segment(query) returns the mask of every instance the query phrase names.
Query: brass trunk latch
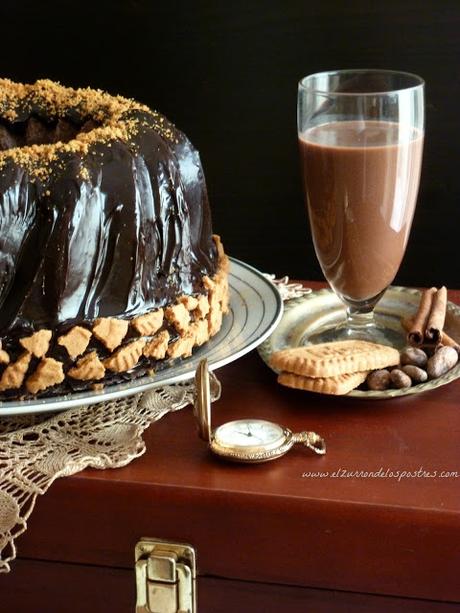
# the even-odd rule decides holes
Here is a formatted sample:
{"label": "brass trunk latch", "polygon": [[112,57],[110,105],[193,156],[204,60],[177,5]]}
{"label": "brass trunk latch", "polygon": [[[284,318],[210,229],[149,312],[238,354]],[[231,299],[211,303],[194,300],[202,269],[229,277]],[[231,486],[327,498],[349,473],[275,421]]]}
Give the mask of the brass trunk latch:
{"label": "brass trunk latch", "polygon": [[196,613],[196,572],[195,551],[191,546],[154,539],[143,538],[137,544],[135,550],[135,562],[137,593],[136,613]]}

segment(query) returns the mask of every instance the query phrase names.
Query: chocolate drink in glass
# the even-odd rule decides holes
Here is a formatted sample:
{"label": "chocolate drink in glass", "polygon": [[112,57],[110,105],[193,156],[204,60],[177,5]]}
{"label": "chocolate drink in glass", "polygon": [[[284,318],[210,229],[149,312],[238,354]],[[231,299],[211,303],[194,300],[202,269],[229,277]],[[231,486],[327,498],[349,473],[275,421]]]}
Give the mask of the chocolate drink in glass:
{"label": "chocolate drink in glass", "polygon": [[[423,128],[423,82],[416,76],[382,71],[387,78],[386,91],[372,92],[375,87],[384,88],[385,78],[372,79],[374,71],[356,71],[359,77],[356,84],[350,74],[341,88],[340,73],[331,73],[336,77],[306,78],[307,93],[299,86],[299,147],[304,189],[314,247],[325,277],[346,308],[347,318],[344,324],[322,332],[309,342],[357,338],[398,345],[402,340],[394,330],[385,330],[373,317],[374,307],[398,272],[407,245],[416,204],[421,168],[424,135]],[[300,117],[301,110],[307,111],[309,102],[312,108],[307,122]],[[355,89],[368,91],[349,91],[352,83]]]}

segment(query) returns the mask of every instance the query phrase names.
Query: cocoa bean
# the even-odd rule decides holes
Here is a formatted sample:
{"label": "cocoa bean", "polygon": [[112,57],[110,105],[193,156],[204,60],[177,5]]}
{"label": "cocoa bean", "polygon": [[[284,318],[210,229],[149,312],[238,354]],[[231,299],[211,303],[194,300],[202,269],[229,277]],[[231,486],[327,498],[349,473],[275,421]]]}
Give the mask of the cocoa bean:
{"label": "cocoa bean", "polygon": [[428,376],[432,379],[440,377],[456,365],[458,361],[458,352],[452,347],[444,346],[439,348],[433,356],[428,360],[427,369]]}
{"label": "cocoa bean", "polygon": [[390,374],[391,381],[396,388],[400,389],[407,388],[411,387],[412,383],[411,379],[406,373],[399,369],[394,369]]}
{"label": "cocoa bean", "polygon": [[421,349],[413,347],[406,347],[401,353],[401,365],[412,365],[424,368],[423,367],[427,365],[428,358],[425,352]]}
{"label": "cocoa bean", "polygon": [[427,381],[428,376],[426,371],[414,365],[404,365],[401,370],[408,375],[411,379],[413,383],[421,383]]}
{"label": "cocoa bean", "polygon": [[381,369],[370,372],[367,378],[367,385],[370,390],[387,390],[390,386],[391,380],[389,371],[385,369]]}

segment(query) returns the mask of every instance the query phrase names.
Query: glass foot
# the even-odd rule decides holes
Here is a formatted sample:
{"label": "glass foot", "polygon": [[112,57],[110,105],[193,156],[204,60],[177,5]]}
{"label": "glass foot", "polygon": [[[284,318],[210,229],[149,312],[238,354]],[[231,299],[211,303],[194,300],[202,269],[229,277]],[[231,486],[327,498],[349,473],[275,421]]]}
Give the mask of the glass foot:
{"label": "glass foot", "polygon": [[348,340],[361,340],[391,346],[397,349],[403,348],[406,343],[406,339],[404,331],[388,327],[382,324],[376,323],[361,327],[350,327],[346,321],[338,326],[328,327],[321,329],[317,329],[304,335],[301,340],[301,345],[307,345]]}
{"label": "glass foot", "polygon": [[302,345],[316,344],[349,340],[361,340],[402,349],[406,343],[406,335],[399,323],[389,317],[382,316],[374,311],[374,307],[383,295],[384,291],[377,295],[364,301],[354,301],[339,295],[346,308],[345,319],[339,323],[329,322],[323,326],[310,331],[306,331],[302,338]]}

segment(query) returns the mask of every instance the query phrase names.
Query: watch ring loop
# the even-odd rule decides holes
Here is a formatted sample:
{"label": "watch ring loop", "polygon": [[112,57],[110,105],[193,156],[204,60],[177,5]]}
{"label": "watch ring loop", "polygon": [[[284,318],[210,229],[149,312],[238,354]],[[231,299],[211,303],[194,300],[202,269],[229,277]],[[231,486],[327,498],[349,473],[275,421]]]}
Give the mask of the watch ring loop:
{"label": "watch ring loop", "polygon": [[294,442],[303,444],[310,449],[315,453],[319,455],[324,455],[326,452],[326,444],[324,439],[318,434],[314,432],[310,431],[305,431],[294,435]]}

